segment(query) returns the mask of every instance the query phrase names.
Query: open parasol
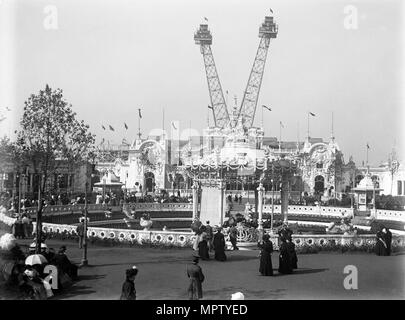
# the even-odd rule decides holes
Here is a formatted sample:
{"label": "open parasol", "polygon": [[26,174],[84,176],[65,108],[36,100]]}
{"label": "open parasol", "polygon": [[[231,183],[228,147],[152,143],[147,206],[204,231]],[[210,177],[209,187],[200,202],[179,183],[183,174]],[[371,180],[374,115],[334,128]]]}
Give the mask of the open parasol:
{"label": "open parasol", "polygon": [[31,265],[31,266],[39,264],[45,264],[49,262],[47,260],[43,255],[39,254],[35,254],[28,256],[25,261],[25,265]]}

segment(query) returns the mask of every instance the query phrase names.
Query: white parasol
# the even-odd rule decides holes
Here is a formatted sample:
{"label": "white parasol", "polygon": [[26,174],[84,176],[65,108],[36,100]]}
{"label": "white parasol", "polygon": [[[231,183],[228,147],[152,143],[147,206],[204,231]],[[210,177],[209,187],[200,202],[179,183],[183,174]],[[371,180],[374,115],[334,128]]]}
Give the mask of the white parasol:
{"label": "white parasol", "polygon": [[42,255],[40,254],[35,254],[28,256],[25,261],[25,265],[29,265],[44,264],[48,263],[47,259]]}

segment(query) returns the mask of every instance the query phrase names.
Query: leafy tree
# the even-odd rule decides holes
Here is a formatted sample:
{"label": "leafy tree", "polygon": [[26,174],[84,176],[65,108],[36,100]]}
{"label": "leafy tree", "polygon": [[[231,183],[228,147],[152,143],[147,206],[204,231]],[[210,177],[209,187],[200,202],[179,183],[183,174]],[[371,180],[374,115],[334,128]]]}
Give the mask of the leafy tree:
{"label": "leafy tree", "polygon": [[94,148],[95,136],[89,132],[89,126],[82,121],[76,120],[76,113],[72,111],[72,106],[65,101],[63,97],[63,93],[61,89],[52,90],[47,84],[44,90],[40,90],[38,94],[32,94],[25,103],[24,112],[20,122],[21,128],[17,135],[16,146],[21,160],[32,168],[35,174],[40,177],[39,190],[38,195],[39,199],[39,203],[37,215],[37,228],[36,232],[37,238],[37,252],[40,252],[42,225],[42,197],[46,191],[48,183],[63,163],[78,164],[88,161],[94,157]]}

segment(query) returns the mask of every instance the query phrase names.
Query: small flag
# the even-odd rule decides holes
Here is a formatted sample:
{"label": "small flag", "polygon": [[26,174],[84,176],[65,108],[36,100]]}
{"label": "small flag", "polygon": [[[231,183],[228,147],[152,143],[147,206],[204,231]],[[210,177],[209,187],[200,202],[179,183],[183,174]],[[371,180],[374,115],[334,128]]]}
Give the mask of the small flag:
{"label": "small flag", "polygon": [[209,105],[208,106],[209,109],[213,109],[213,107]]}
{"label": "small flag", "polygon": [[262,107],[270,111],[272,111],[272,109],[264,105],[262,105]]}
{"label": "small flag", "polygon": [[370,149],[370,147],[368,143],[367,144],[367,149]]}
{"label": "small flag", "polygon": [[140,107],[138,110],[139,112],[139,118],[142,118],[141,111]]}
{"label": "small flag", "polygon": [[204,17],[204,20],[208,22],[208,21],[207,17]]}
{"label": "small flag", "polygon": [[124,122],[125,129],[128,130],[128,127],[126,123]]}
{"label": "small flag", "polygon": [[283,129],[284,127],[284,126],[280,120],[280,125]]}
{"label": "small flag", "polygon": [[309,112],[310,115],[315,117],[315,114],[311,112]]}
{"label": "small flag", "polygon": [[175,130],[177,130],[176,125],[175,127],[174,122],[171,122],[172,126]]}
{"label": "small flag", "polygon": [[107,129],[102,125],[102,129],[105,130]]}
{"label": "small flag", "polygon": [[111,131],[115,131],[114,128],[110,125],[109,124],[109,128]]}
{"label": "small flag", "polygon": [[273,13],[273,11],[270,7],[270,12]]}

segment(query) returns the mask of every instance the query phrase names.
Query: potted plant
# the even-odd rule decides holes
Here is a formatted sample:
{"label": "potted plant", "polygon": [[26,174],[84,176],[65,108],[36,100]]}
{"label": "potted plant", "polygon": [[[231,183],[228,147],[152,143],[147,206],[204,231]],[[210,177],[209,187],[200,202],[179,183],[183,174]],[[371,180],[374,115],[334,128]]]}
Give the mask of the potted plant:
{"label": "potted plant", "polygon": [[149,214],[145,213],[141,216],[140,221],[140,226],[144,228],[144,231],[148,231],[151,227],[153,223],[153,221],[151,219]]}

